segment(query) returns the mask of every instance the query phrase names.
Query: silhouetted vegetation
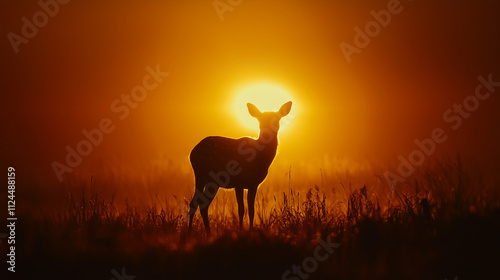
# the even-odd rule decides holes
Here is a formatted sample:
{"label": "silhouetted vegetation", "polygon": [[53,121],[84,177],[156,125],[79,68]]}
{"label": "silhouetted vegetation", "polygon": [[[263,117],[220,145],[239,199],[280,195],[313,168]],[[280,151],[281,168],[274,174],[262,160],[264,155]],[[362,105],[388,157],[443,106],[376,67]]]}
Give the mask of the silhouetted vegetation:
{"label": "silhouetted vegetation", "polygon": [[[341,245],[327,260],[319,262],[317,270],[307,274],[309,279],[456,279],[498,279],[498,252],[500,248],[500,193],[498,185],[485,183],[480,177],[467,172],[459,159],[450,163],[439,162],[419,172],[393,191],[381,181],[379,186],[362,185],[357,187],[340,182],[331,189],[313,184],[304,194],[290,185],[278,195],[258,194],[256,202],[256,229],[239,230],[237,210],[221,198],[211,212],[212,236],[207,238],[198,212],[195,218],[191,234],[187,233],[188,200],[171,196],[162,198],[151,194],[149,205],[129,205],[118,207],[113,196],[107,197],[97,192],[92,179],[89,185],[67,195],[65,211],[42,219],[26,217],[21,218],[18,240],[19,246],[19,276],[58,279],[113,279],[112,269],[121,272],[122,267],[137,279],[282,279],[283,273],[294,265],[302,266],[303,259],[312,256],[319,239],[330,238]],[[290,274],[287,279],[302,279],[298,275]]]}

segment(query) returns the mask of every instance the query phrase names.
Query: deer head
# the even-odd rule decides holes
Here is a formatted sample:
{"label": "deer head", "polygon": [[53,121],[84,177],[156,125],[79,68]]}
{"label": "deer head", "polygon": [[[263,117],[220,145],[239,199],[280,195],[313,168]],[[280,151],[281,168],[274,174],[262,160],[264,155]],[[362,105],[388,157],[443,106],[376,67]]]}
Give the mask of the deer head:
{"label": "deer head", "polygon": [[251,116],[255,118],[259,121],[260,133],[260,137],[266,136],[263,134],[276,135],[279,129],[279,122],[281,118],[289,114],[292,104],[291,100],[283,105],[281,107],[278,112],[262,112],[254,105],[250,103],[247,103],[248,110]]}

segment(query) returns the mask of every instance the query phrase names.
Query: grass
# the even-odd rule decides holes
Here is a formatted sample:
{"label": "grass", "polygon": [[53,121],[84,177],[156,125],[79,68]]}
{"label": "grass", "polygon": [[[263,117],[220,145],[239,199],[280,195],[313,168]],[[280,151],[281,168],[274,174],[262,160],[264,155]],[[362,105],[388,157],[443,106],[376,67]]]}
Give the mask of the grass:
{"label": "grass", "polygon": [[187,234],[188,199],[169,195],[149,194],[148,203],[117,205],[116,196],[99,194],[92,177],[88,185],[67,194],[64,210],[43,218],[23,217],[18,234],[20,250],[19,273],[23,278],[49,276],[53,279],[111,279],[113,268],[120,273],[122,268],[136,279],[282,279],[283,273],[294,265],[302,266],[304,259],[313,256],[319,238],[325,240],[329,237],[341,245],[327,260],[318,263],[318,267],[303,277],[297,274],[289,274],[288,279],[318,279],[456,279],[497,279],[500,274],[496,268],[500,246],[500,191],[497,183],[487,184],[471,164],[465,166],[459,158],[454,161],[436,162],[423,169],[392,191],[381,183],[356,186],[339,182],[330,188],[323,185],[323,172],[321,186],[314,185],[298,190],[291,183],[291,169],[285,190],[271,194],[267,191],[259,190],[256,203],[256,227],[253,231],[239,230],[233,192],[220,192],[211,207],[210,218],[213,235],[207,238],[198,212],[195,217],[193,233]]}

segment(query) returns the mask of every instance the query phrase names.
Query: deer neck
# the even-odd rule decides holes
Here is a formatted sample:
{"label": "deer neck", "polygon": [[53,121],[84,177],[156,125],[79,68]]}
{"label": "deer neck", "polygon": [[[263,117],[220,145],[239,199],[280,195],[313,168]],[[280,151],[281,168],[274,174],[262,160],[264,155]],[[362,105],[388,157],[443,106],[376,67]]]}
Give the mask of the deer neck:
{"label": "deer neck", "polygon": [[278,144],[277,136],[277,132],[266,130],[261,130],[259,136],[257,140],[258,143],[261,148],[261,152],[273,158],[275,156]]}

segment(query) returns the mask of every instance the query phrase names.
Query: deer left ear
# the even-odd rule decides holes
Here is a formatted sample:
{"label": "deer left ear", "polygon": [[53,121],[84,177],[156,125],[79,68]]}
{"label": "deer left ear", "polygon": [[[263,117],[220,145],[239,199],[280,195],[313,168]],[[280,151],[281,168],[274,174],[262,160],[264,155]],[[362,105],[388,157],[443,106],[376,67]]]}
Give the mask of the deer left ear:
{"label": "deer left ear", "polygon": [[289,114],[290,110],[291,110],[292,102],[290,101],[288,102],[281,106],[281,107],[278,113],[279,113],[281,117],[283,117]]}
{"label": "deer left ear", "polygon": [[262,114],[258,108],[254,105],[250,103],[247,103],[248,110],[251,116],[252,116],[258,119],[261,115]]}

